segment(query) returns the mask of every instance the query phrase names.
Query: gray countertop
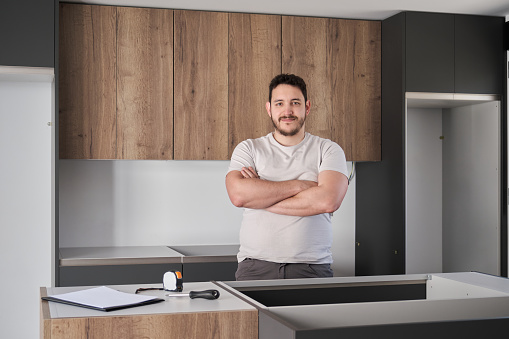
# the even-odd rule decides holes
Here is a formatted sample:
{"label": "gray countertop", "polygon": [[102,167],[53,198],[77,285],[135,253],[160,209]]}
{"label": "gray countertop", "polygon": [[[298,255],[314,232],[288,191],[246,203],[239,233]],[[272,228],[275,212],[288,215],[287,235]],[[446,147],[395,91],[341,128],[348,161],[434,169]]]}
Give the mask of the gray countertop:
{"label": "gray countertop", "polygon": [[[395,324],[430,322],[459,321],[481,319],[509,318],[509,279],[475,272],[459,272],[457,273],[423,274],[385,276],[345,277],[308,279],[252,281],[218,282],[216,283],[257,308],[293,328],[300,330]],[[404,284],[413,281],[424,281],[426,285],[426,299],[327,304],[267,306],[243,293],[243,291],[275,291],[287,288],[300,289],[299,293],[307,293],[312,288],[322,288],[369,285]]]}
{"label": "gray countertop", "polygon": [[153,264],[180,263],[232,262],[236,262],[239,245],[189,245],[187,246],[123,246],[101,247],[78,247],[60,248],[60,266],[89,266],[112,265]]}
{"label": "gray countertop", "polygon": [[[49,308],[51,319],[62,318],[102,317],[151,314],[187,313],[200,312],[235,311],[244,310],[256,310],[254,307],[231,294],[231,293],[211,282],[185,283],[183,293],[189,293],[189,291],[198,291],[210,289],[217,289],[220,293],[218,300],[193,299],[186,297],[172,298],[166,297],[167,291],[151,291],[143,292],[144,295],[152,295],[166,300],[164,302],[138,307],[129,308],[108,312],[100,311],[53,302],[49,302]],[[82,290],[86,288],[83,287],[47,287],[42,289],[50,296],[55,295]],[[150,284],[152,285],[127,285],[109,286],[121,292],[134,293],[138,287],[161,287],[163,286]]]}
{"label": "gray countertop", "polygon": [[171,246],[172,249],[182,254],[183,256],[183,263],[217,262],[237,262],[237,254],[239,250],[239,245],[190,245],[188,246]]}

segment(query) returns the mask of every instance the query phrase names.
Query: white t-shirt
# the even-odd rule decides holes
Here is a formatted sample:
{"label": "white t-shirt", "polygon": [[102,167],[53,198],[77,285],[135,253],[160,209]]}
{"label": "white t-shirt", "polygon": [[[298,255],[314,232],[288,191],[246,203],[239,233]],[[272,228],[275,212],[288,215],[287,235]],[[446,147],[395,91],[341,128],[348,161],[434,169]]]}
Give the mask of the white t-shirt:
{"label": "white t-shirt", "polygon": [[[251,258],[280,263],[304,263],[315,264],[332,263],[332,255],[330,250],[332,243],[332,236],[331,217],[329,213],[303,217],[282,215],[272,213],[262,209],[253,209],[245,208],[240,231],[240,249],[238,255],[239,263],[246,258]],[[228,172],[251,166],[258,174],[261,179],[272,181],[299,180],[309,180],[317,182],[319,172],[326,170],[333,170],[348,176],[345,156],[341,147],[333,141],[325,139],[306,133],[304,139],[299,144],[287,147],[278,143],[271,133],[263,137],[240,142],[233,152]]]}

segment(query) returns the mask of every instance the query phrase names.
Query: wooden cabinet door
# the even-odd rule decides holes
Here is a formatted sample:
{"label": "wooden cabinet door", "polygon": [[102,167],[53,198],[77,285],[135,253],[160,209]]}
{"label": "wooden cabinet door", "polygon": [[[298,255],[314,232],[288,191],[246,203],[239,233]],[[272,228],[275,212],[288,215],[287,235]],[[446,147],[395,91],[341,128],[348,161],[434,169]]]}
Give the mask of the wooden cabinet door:
{"label": "wooden cabinet door", "polygon": [[59,87],[59,151],[61,159],[116,159],[116,35],[115,31],[116,23],[116,7],[67,4],[60,4]]}
{"label": "wooden cabinet door", "polygon": [[273,130],[273,126],[265,108],[265,104],[268,100],[268,86],[273,77],[281,72],[281,16],[275,15],[266,15],[231,13],[229,17],[229,66],[228,75],[229,83],[228,87],[229,95],[229,158],[239,142],[251,138],[257,138],[265,135]]}
{"label": "wooden cabinet door", "polygon": [[381,31],[379,22],[352,20],[299,17],[283,17],[282,24],[283,73],[293,73],[303,77],[307,84],[308,98],[311,102],[311,112],[306,122],[306,130],[313,134],[336,141],[344,150],[347,160],[360,161],[379,161],[381,157]]}
{"label": "wooden cabinet door", "polygon": [[332,65],[332,45],[330,27],[331,19],[306,17],[282,16],[282,72],[295,74],[303,78],[307,85],[308,99],[311,103],[310,113],[306,119],[305,129],[312,134],[331,140],[332,110],[332,79],[331,75]]}
{"label": "wooden cabinet door", "polygon": [[174,159],[181,160],[226,160],[228,156],[228,13],[224,13],[193,11],[174,11],[175,48],[174,67],[175,76],[174,91]]}
{"label": "wooden cabinet door", "polygon": [[118,47],[117,66],[117,153],[119,159],[169,160],[173,158],[173,11],[164,9],[117,7],[117,43]]}
{"label": "wooden cabinet door", "polygon": [[381,23],[377,21],[368,21],[335,19],[331,21],[333,51],[332,56],[332,109],[332,140],[336,141],[344,150],[347,160],[362,161],[381,161]]}

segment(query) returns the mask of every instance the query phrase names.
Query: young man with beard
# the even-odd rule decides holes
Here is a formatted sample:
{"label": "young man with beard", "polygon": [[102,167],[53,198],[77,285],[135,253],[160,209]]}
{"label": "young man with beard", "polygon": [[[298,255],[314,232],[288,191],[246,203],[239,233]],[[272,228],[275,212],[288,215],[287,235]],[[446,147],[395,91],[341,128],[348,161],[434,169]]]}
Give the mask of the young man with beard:
{"label": "young man with beard", "polygon": [[346,193],[348,185],[346,160],[343,150],[336,143],[305,132],[306,118],[310,111],[310,102],[307,98],[306,83],[299,77],[292,74],[279,74],[269,84],[269,100],[266,104],[266,109],[273,123],[275,130],[264,137],[242,141],[234,150],[226,180],[226,186],[230,199],[235,206],[245,208],[240,233],[240,246],[236,279],[243,280],[322,277],[332,277],[333,273],[331,268],[332,258],[331,250],[332,240],[331,214],[339,208]]}

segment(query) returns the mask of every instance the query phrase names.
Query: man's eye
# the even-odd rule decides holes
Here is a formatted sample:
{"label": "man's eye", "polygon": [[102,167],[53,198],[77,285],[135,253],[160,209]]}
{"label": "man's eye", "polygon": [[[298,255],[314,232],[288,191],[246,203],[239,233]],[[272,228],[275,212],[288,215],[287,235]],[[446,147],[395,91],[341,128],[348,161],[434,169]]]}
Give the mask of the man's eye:
{"label": "man's eye", "polygon": [[300,105],[300,102],[293,102],[293,105]]}

